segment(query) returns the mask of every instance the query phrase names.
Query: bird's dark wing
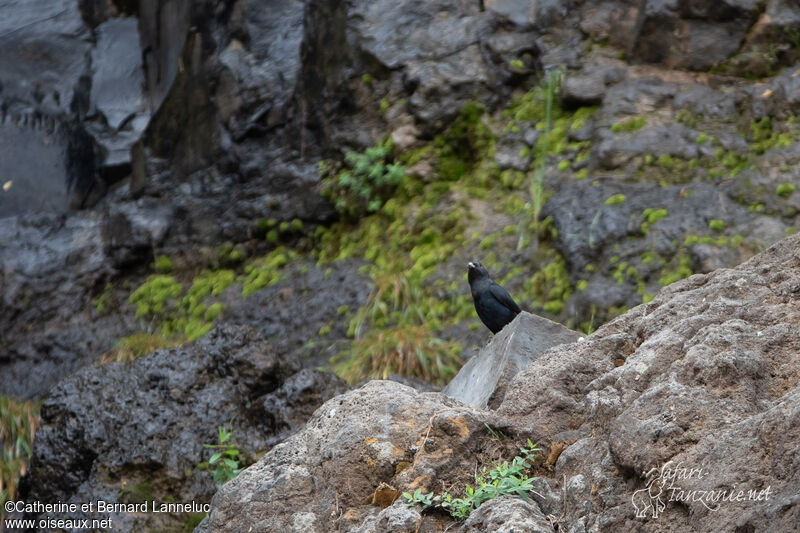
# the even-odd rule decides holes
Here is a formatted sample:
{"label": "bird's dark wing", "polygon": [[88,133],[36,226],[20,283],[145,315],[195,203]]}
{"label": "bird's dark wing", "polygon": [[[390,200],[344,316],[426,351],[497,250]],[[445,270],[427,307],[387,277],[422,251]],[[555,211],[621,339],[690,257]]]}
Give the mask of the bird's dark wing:
{"label": "bird's dark wing", "polygon": [[505,307],[517,314],[521,312],[520,308],[506,290],[495,282],[491,282],[489,289],[492,296]]}

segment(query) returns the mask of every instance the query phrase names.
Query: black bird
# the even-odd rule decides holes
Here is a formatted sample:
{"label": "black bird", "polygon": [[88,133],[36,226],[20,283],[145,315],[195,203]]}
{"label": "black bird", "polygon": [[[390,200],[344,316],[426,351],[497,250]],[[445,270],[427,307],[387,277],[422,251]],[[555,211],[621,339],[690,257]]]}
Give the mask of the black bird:
{"label": "black bird", "polygon": [[514,319],[516,315],[522,311],[506,290],[491,279],[487,270],[481,263],[476,261],[468,263],[468,278],[476,312],[483,323],[495,334]]}

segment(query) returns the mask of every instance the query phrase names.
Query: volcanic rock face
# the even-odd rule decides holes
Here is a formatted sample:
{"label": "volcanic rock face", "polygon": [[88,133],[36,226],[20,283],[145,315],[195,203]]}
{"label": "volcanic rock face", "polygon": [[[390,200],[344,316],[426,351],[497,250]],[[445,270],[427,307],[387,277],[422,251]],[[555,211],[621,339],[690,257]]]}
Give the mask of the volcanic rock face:
{"label": "volcanic rock face", "polygon": [[800,325],[800,236],[784,240],[739,267],[690,277],[665,289],[658,297],[605,325],[582,342],[553,347],[512,379],[498,412],[472,411],[437,393],[420,393],[390,382],[373,382],[323,404],[302,431],[278,446],[215,495],[211,514],[200,531],[240,531],[252,528],[268,531],[326,531],[373,531],[377,522],[397,518],[400,532],[450,523],[441,514],[403,517],[364,503],[381,482],[404,491],[439,491],[469,477],[489,448],[485,422],[521,444],[528,437],[551,451],[538,467],[541,477],[535,504],[494,503],[477,511],[460,530],[472,532],[479,522],[527,531],[546,531],[539,508],[546,509],[564,532],[598,529],[661,531],[790,531],[800,518],[800,465],[795,448],[800,435],[800,363],[796,356]]}
{"label": "volcanic rock face", "polygon": [[[311,370],[299,371],[299,363],[278,353],[250,328],[228,326],[211,331],[202,341],[180,348],[161,351],[130,364],[111,363],[99,367],[89,366],[61,383],[42,406],[42,424],[36,436],[30,475],[22,490],[26,498],[46,502],[132,501],[142,497],[182,502],[207,501],[216,490],[210,474],[195,469],[211,455],[202,443],[217,444],[217,426],[230,427],[240,450],[245,454],[267,449],[298,429],[320,403],[348,389],[344,382],[332,374]],[[110,517],[121,531],[140,531],[145,527],[160,529],[184,520],[186,516],[168,518],[169,524],[156,514],[132,515],[117,513]]]}
{"label": "volcanic rock face", "polygon": [[[736,180],[719,182],[667,167],[658,180],[675,178],[657,192],[630,182],[650,178],[646,158],[703,165],[719,163],[718,149],[744,154],[750,149],[741,134],[750,122],[800,115],[799,79],[790,67],[800,58],[795,42],[797,9],[791,2],[722,2],[712,8],[673,2],[643,6],[640,2],[415,1],[247,0],[217,2],[93,0],[33,1],[6,5],[0,27],[0,233],[0,292],[4,294],[0,320],[0,367],[16,375],[49,366],[27,391],[0,383],[0,392],[42,398],[57,372],[69,373],[136,328],[131,316],[116,316],[94,332],[82,331],[63,317],[92,316],[90,302],[110,280],[140,275],[153,256],[258,239],[255,220],[302,220],[309,227],[332,222],[337,214],[318,192],[317,162],[353,150],[360,151],[391,135],[397,150],[420,145],[442,131],[469,101],[491,110],[507,105],[512,91],[537,85],[542,68],[566,70],[561,95],[565,106],[600,105],[595,115],[568,138],[592,144],[588,158],[569,167],[570,178],[554,168],[566,161],[550,160],[544,188],[555,192],[542,213],[552,217],[572,285],[586,278],[586,267],[597,266],[586,291],[576,291],[564,308],[587,316],[591,307],[630,307],[655,289],[640,287],[660,264],[637,260],[652,252],[664,259],[677,256],[687,230],[703,237],[711,219],[724,219],[747,243],[713,248],[701,242],[685,246],[694,272],[736,264],[784,235],[800,206],[800,194],[775,195],[777,188],[797,179],[797,143],[753,155]],[[526,172],[543,133],[536,124],[520,123],[520,130],[499,133],[494,156],[501,171]],[[643,236],[640,213],[651,207],[671,214]],[[713,64],[721,73],[771,75],[758,84],[703,74]],[[613,125],[643,115],[656,118],[639,131],[614,133]],[[636,266],[639,275],[617,283],[612,257]],[[699,131],[682,114],[714,124],[709,141],[698,142]],[[427,180],[436,173],[434,162],[423,160],[408,171]],[[618,193],[629,196],[625,205],[598,209],[598,202]],[[572,180],[573,173],[593,171],[592,183]],[[700,70],[696,75],[671,68]]]}

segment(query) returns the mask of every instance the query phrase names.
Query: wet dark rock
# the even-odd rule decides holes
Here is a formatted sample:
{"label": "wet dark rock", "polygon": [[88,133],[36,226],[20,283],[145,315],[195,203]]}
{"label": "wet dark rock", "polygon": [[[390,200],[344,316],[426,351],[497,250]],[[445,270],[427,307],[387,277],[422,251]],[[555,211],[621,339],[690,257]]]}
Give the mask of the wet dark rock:
{"label": "wet dark rock", "polygon": [[[277,354],[271,345],[249,328],[221,326],[199,341],[177,349],[163,350],[129,364],[111,363],[100,367],[88,366],[60,384],[42,406],[42,424],[36,436],[30,474],[23,497],[43,501],[121,501],[137,486],[159,502],[171,497],[176,501],[208,501],[215,490],[210,473],[196,470],[198,464],[208,459],[210,452],[202,443],[217,443],[217,427],[231,424],[238,447],[246,454],[269,448],[279,436],[293,432],[320,403],[347,388],[337,377],[315,371],[298,372],[298,362]],[[158,515],[113,513],[114,526],[122,531],[140,531],[147,528],[167,528]],[[185,515],[168,519],[172,526],[182,525]]]}
{"label": "wet dark rock", "polygon": [[800,146],[795,144],[788,147],[771,150],[756,160],[752,167],[743,171],[741,177],[731,184],[730,193],[732,198],[746,205],[761,205],[760,210],[765,213],[784,217],[788,220],[796,216],[800,210],[800,172],[797,167],[800,162]]}
{"label": "wet dark rock", "polygon": [[604,169],[612,169],[622,166],[636,156],[649,154],[657,157],[661,155],[677,156],[686,159],[692,159],[700,156],[700,149],[695,141],[696,133],[688,128],[680,124],[646,126],[640,130],[630,133],[613,135],[597,144],[594,149],[596,158],[600,167]]}
{"label": "wet dark rock", "polygon": [[3,183],[9,187],[0,194],[0,218],[10,217],[32,212],[64,214],[72,209],[93,205],[105,192],[105,186],[96,176],[96,160],[91,138],[81,127],[74,124],[58,123],[52,119],[36,113],[27,113],[22,116],[8,117],[6,121],[0,121],[0,148],[3,154],[0,163]]}
{"label": "wet dark rock", "polygon": [[618,83],[626,76],[623,66],[615,65],[602,66],[592,65],[578,72],[567,74],[562,81],[561,92],[561,98],[567,106],[576,106],[597,105],[602,102],[605,94],[606,86]]}
{"label": "wet dark rock", "polygon": [[313,369],[303,369],[284,380],[280,388],[266,395],[263,402],[263,410],[272,421],[271,435],[268,441],[268,445],[272,446],[284,440],[290,435],[298,431],[319,406],[336,395],[344,393],[350,388],[346,382],[331,372],[325,372]]}
{"label": "wet dark rock", "polygon": [[718,117],[722,119],[735,115],[737,110],[736,105],[736,96],[734,93],[721,91],[704,85],[692,84],[688,85],[684,85],[681,90],[676,92],[673,101],[673,109],[678,110],[686,109],[695,115],[702,115],[706,117]]}
{"label": "wet dark rock", "polygon": [[705,70],[727,59],[736,52],[749,27],[757,20],[759,9],[758,1],[739,2],[734,0],[705,5],[691,3],[683,5],[668,2],[649,4],[644,8],[636,39],[630,51],[634,59],[656,63],[663,63],[671,67]]}
{"label": "wet dark rock", "polygon": [[97,41],[92,53],[91,105],[88,124],[104,154],[104,166],[110,168],[119,167],[116,174],[124,176],[130,173],[131,148],[140,138],[150,119],[150,106],[143,91],[144,81],[137,18],[122,18],[105,21],[94,30]]}
{"label": "wet dark rock", "polygon": [[[330,357],[336,353],[335,341],[347,337],[349,318],[367,298],[370,288],[369,280],[358,272],[359,261],[345,260],[331,263],[329,267],[322,268],[310,262],[298,262],[282,273],[282,280],[243,299],[237,286],[224,297],[227,308],[225,314],[226,321],[250,326],[274,343],[279,352],[292,353],[294,358],[304,361],[304,366],[326,365]],[[329,326],[330,332],[324,336],[315,335],[325,325]]]}
{"label": "wet dark rock", "polygon": [[[0,293],[1,297],[0,329],[3,333],[0,363],[9,374],[25,379],[2,380],[3,394],[17,394],[24,397],[35,397],[42,393],[51,385],[53,380],[87,362],[87,348],[97,345],[91,342],[91,334],[79,335],[77,320],[86,307],[97,281],[113,272],[105,260],[99,214],[86,213],[81,216],[33,215],[5,218],[0,226]],[[75,320],[76,331],[60,333],[46,330],[44,325],[51,321],[66,323]],[[72,343],[77,353],[71,355],[65,346]],[[40,329],[44,335],[30,335],[30,329]],[[43,364],[40,372],[31,372],[39,363]]]}
{"label": "wet dark rock", "polygon": [[[575,293],[572,298],[575,311],[582,313],[594,306],[601,309],[610,305],[631,307],[641,302],[642,290],[654,295],[660,288],[659,273],[663,264],[669,264],[683,245],[687,234],[716,238],[709,226],[711,220],[723,220],[727,227],[735,227],[743,238],[752,239],[758,233],[755,214],[727,194],[728,188],[720,188],[710,183],[696,183],[689,186],[654,187],[638,184],[618,184],[609,178],[595,183],[582,183],[569,190],[557,193],[545,204],[543,214],[552,217],[558,232],[557,246],[564,255],[569,271],[578,278],[589,281],[586,289]],[[687,246],[689,262],[695,272],[733,264],[749,257],[747,250],[734,245],[715,250],[715,260],[708,256],[710,250],[698,247],[698,243]],[[645,209],[665,209],[666,216],[646,226]],[[616,194],[624,194],[624,202],[607,206],[604,201]],[[593,273],[587,272],[587,265],[594,265],[599,269]],[[614,275],[621,267],[620,273],[615,281]],[[628,273],[628,267],[635,269]]]}

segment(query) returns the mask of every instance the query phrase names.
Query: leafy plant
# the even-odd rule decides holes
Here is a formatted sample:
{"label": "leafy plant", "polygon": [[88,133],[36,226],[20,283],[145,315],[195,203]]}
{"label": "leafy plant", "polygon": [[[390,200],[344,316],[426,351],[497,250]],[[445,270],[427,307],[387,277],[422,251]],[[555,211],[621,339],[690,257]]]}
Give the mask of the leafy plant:
{"label": "leafy plant", "polygon": [[220,487],[237,476],[243,469],[240,465],[240,452],[234,441],[232,430],[227,430],[222,426],[218,426],[218,444],[204,444],[204,447],[217,450],[209,459],[207,463],[201,463],[198,468],[212,470],[214,482]]}
{"label": "leafy plant", "polygon": [[[345,156],[346,169],[333,176],[327,175],[322,178],[322,193],[331,200],[338,211],[343,214],[355,218],[365,213],[372,213],[378,211],[404,177],[404,166],[391,162],[392,143],[388,140],[378,145],[368,148],[364,153],[348,152]],[[322,163],[319,170],[323,174],[330,173],[329,164]]]}
{"label": "leafy plant", "polygon": [[528,440],[528,447],[520,447],[521,455],[516,456],[510,464],[506,461],[490,470],[475,476],[475,487],[465,485],[465,496],[461,498],[455,498],[447,491],[435,496],[433,492],[425,494],[418,487],[413,494],[407,492],[402,495],[406,500],[406,506],[422,505],[424,510],[433,506],[437,506],[447,511],[455,518],[465,519],[483,503],[499,496],[506,495],[518,496],[528,501],[527,493],[533,490],[532,482],[535,478],[528,475],[536,453],[542,450]]}
{"label": "leafy plant", "polygon": [[[0,396],[0,505],[17,498],[17,484],[20,477],[25,474],[30,459],[34,435],[39,425],[39,404],[31,401],[19,402],[4,396]],[[0,511],[1,516],[5,511]]]}

